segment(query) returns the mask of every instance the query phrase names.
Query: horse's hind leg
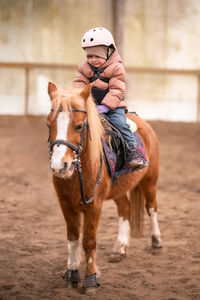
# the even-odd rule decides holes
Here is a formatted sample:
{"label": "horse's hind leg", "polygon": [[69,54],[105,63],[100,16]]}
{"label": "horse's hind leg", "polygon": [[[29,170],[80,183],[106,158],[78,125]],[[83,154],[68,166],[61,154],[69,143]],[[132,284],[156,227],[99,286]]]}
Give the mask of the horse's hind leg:
{"label": "horse's hind leg", "polygon": [[126,251],[128,244],[129,240],[130,228],[130,203],[126,194],[122,196],[122,197],[114,199],[115,202],[117,206],[119,218],[119,228],[117,240],[115,244],[112,252],[109,257],[109,262],[118,262],[122,260],[126,255]]}
{"label": "horse's hind leg", "polygon": [[152,248],[156,249],[157,248],[162,248],[161,236],[159,227],[158,223],[157,214],[157,202],[156,198],[157,188],[156,183],[153,183],[149,180],[144,180],[142,183],[142,187],[143,191],[146,201],[146,207],[148,215],[150,216],[151,228]]}

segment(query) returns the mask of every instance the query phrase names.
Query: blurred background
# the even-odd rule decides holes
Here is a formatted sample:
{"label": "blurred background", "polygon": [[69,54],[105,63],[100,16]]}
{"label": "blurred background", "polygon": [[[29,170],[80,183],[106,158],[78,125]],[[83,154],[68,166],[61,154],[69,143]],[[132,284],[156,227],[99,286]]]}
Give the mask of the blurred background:
{"label": "blurred background", "polygon": [[114,37],[125,66],[127,74],[127,97],[130,111],[135,111],[142,117],[148,120],[158,120],[192,122],[200,121],[200,9],[200,0],[194,0],[58,0],[0,0],[0,114],[23,115],[43,115],[48,113],[50,104],[47,92],[47,85],[49,81],[65,87],[71,87],[76,71],[77,65],[85,59],[85,55],[80,45],[83,34],[88,30],[94,27],[105,27],[111,31]]}

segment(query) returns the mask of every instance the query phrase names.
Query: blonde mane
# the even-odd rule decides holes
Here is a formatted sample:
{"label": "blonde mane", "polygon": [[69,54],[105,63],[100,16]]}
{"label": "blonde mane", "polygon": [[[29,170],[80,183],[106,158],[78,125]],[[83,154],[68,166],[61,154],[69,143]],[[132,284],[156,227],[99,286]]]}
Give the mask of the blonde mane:
{"label": "blonde mane", "polygon": [[90,127],[90,130],[91,140],[89,140],[89,149],[90,153],[91,165],[94,166],[99,161],[100,157],[102,154],[102,145],[101,138],[104,133],[104,130],[97,110],[94,103],[93,97],[90,95],[86,102],[86,106],[88,122]]}
{"label": "blonde mane", "polygon": [[87,110],[87,117],[89,126],[90,136],[88,139],[88,143],[89,157],[91,164],[91,168],[95,167],[99,160],[102,153],[102,148],[101,137],[103,134],[104,130],[100,120],[100,118],[94,103],[93,97],[91,95],[85,100],[81,94],[82,90],[78,89],[68,89],[58,88],[57,92],[54,95],[52,101],[52,105],[55,112],[60,108],[64,111],[72,111],[72,107],[81,110]]}

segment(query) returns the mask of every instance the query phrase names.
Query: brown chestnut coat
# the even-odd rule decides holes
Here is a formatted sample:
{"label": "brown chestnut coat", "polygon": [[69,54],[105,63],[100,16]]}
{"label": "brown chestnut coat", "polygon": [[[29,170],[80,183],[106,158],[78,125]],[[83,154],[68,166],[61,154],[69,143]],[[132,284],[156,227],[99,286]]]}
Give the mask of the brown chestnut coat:
{"label": "brown chestnut coat", "polygon": [[76,87],[82,87],[89,84],[92,86],[102,89],[109,89],[109,91],[103,99],[102,103],[108,106],[112,110],[113,110],[119,107],[127,107],[127,102],[124,98],[126,87],[126,77],[124,68],[122,64],[121,58],[119,54],[117,48],[109,59],[98,69],[106,68],[102,74],[101,72],[101,77],[110,78],[108,83],[102,81],[102,80],[98,79],[90,83],[89,78],[93,77],[94,73],[87,62],[84,62],[79,65],[73,84]]}

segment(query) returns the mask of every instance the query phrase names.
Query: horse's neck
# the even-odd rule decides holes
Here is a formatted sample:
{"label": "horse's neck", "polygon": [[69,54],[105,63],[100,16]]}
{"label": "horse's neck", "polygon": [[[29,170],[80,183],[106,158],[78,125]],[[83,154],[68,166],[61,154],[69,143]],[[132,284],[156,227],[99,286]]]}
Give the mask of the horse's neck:
{"label": "horse's neck", "polygon": [[101,143],[101,137],[99,141],[97,139],[96,142],[98,143],[94,143],[94,141],[89,140],[90,138],[88,137],[88,142],[86,143],[85,144],[83,148],[83,154],[81,160],[82,169],[84,174],[84,176],[87,176],[91,179],[89,180],[96,180],[100,165],[102,155],[102,150],[101,145],[96,146],[98,145],[96,144]]}
{"label": "horse's neck", "polygon": [[101,158],[101,153],[99,153],[99,156],[95,159],[92,157],[91,156],[93,151],[95,151],[95,147],[94,149],[90,149],[89,146],[86,151],[83,155],[81,161],[82,169],[89,174],[94,174],[99,167]]}
{"label": "horse's neck", "polygon": [[101,140],[103,132],[103,129],[101,123],[100,118],[95,106],[94,107],[93,101],[87,105],[87,114],[88,126],[87,130],[89,130],[90,131],[86,133],[87,137],[87,138],[84,139],[84,148],[82,149],[86,149],[85,153],[83,154],[82,161],[82,166],[83,170],[86,175],[83,175],[89,177],[91,181],[96,181],[101,159],[102,153],[102,144]]}

